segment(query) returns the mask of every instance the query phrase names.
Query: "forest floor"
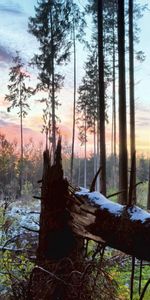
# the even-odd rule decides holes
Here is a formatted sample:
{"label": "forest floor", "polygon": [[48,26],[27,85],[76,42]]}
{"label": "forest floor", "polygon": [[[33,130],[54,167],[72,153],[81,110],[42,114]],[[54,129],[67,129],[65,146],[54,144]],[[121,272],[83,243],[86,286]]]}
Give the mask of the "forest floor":
{"label": "forest floor", "polygon": [[[36,254],[36,249],[38,241],[39,220],[40,212],[40,201],[32,198],[32,196],[27,200],[21,199],[9,204],[6,209],[4,202],[1,201],[0,208],[0,261],[1,268],[0,273],[0,299],[10,299],[12,283],[15,278],[23,280],[29,276],[34,265]],[[130,300],[130,287],[131,265],[131,258],[123,255],[118,251],[108,248],[105,253],[105,260],[110,262],[112,257],[119,257],[114,265],[109,263],[109,275],[117,282],[118,296],[116,299],[126,300]],[[137,194],[138,196],[138,203],[142,208],[146,208],[147,183],[138,186]],[[136,264],[134,286],[134,295],[133,300],[139,300],[139,287],[140,263],[137,259]],[[145,262],[143,263],[142,278],[142,285],[141,289],[143,288],[150,276],[150,266]],[[95,243],[91,241],[88,245],[88,260],[92,257],[95,247]],[[150,286],[144,296],[144,300],[150,300]]]}

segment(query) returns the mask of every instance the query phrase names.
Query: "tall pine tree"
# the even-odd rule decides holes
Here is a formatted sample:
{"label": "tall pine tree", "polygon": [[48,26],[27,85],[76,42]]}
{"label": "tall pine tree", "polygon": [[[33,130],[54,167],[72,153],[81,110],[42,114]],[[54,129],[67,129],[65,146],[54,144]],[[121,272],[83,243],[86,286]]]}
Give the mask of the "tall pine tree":
{"label": "tall pine tree", "polygon": [[39,53],[34,55],[32,63],[36,65],[39,71],[38,79],[39,79],[38,89],[47,91],[48,95],[48,100],[51,106],[50,119],[47,123],[51,125],[52,130],[51,134],[53,155],[54,156],[56,145],[56,109],[58,102],[56,98],[56,94],[62,85],[63,81],[63,76],[57,72],[58,66],[62,65],[69,59],[71,43],[68,37],[68,32],[70,24],[69,19],[70,6],[69,1],[55,0],[56,1],[47,0],[41,0],[35,8],[35,17],[31,17],[29,20],[29,32],[33,34],[36,37],[40,44]]}
{"label": "tall pine tree", "polygon": [[9,76],[9,82],[8,88],[9,94],[6,95],[5,98],[6,101],[10,102],[10,107],[8,107],[8,112],[12,111],[10,110],[15,108],[19,109],[18,113],[20,120],[20,143],[21,147],[20,162],[20,195],[22,191],[23,177],[23,118],[27,116],[27,112],[29,109],[29,105],[27,100],[34,94],[34,90],[31,87],[27,86],[26,81],[29,76],[25,69],[25,66],[20,57],[18,51],[16,56],[13,60],[13,65],[10,69]]}

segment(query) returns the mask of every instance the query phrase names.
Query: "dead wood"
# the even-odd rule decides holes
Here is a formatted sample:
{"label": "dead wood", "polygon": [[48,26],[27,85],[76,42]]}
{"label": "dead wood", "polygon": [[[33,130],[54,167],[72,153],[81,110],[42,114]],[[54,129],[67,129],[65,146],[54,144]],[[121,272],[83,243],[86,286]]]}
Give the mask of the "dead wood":
{"label": "dead wood", "polygon": [[[52,300],[61,299],[71,300],[88,299],[87,295],[89,292],[89,283],[93,275],[93,270],[90,276],[88,275],[85,282],[84,276],[86,268],[86,260],[84,260],[84,238],[93,240],[101,244],[102,248],[109,246],[139,259],[150,261],[150,214],[134,206],[128,207],[110,201],[97,192],[90,192],[78,193],[63,177],[63,172],[61,160],[61,141],[59,140],[55,156],[55,161],[51,166],[50,155],[47,149],[44,153],[44,162],[41,193],[41,207],[40,220],[39,241],[37,255],[37,267],[32,272],[29,287],[29,291],[30,299],[34,300],[39,299],[44,300],[48,299]],[[140,212],[140,218],[136,217]],[[96,274],[100,275],[98,269]]]}
{"label": "dead wood", "polygon": [[41,261],[45,259],[59,259],[65,256],[67,256],[70,250],[73,245],[73,235],[70,228],[68,226],[68,222],[69,214],[66,208],[66,199],[68,192],[68,185],[67,181],[63,177],[63,172],[61,158],[61,140],[59,140],[55,156],[54,164],[51,167],[50,156],[48,149],[44,153],[44,161],[42,182],[41,197],[41,208],[40,221],[39,242],[37,259]]}
{"label": "dead wood", "polygon": [[[111,247],[119,250],[127,254],[142,260],[150,261],[150,214],[147,212],[135,206],[128,207],[113,202],[106,199],[106,204],[99,199],[98,204],[92,200],[93,194],[89,192],[82,195],[77,194],[78,203],[76,203],[76,193],[73,200],[70,199],[69,208],[71,212],[72,219],[71,222],[72,230],[78,234],[86,237],[90,235],[92,240],[96,240],[100,239],[104,243]],[[79,206],[79,198],[82,199]]]}

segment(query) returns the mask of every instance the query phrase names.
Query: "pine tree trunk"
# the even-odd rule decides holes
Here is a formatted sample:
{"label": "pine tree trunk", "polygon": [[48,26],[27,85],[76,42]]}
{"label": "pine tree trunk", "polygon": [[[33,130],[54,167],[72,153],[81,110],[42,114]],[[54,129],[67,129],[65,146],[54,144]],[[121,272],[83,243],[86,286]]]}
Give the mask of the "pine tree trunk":
{"label": "pine tree trunk", "polygon": [[22,194],[23,178],[23,116],[22,107],[21,92],[21,81],[20,83],[20,133],[21,145],[21,149],[20,164],[20,197]]}
{"label": "pine tree trunk", "polygon": [[54,52],[53,47],[54,49],[53,40],[53,25],[52,12],[52,8],[51,8],[50,12],[50,16],[51,32],[51,59],[52,75],[52,101],[51,99],[52,103],[52,148],[53,158],[54,160],[54,156],[56,148],[56,128],[55,111],[55,78],[54,61]]}
{"label": "pine tree trunk", "polygon": [[100,163],[102,168],[100,181],[101,191],[105,196],[106,194],[106,157],[105,138],[105,101],[104,82],[104,56],[103,51],[104,47],[103,42],[103,0],[99,0],[98,3],[98,55],[99,59],[98,63],[99,75],[99,110],[100,130]]}
{"label": "pine tree trunk", "polygon": [[[130,146],[131,148],[130,153],[131,161],[134,154],[135,156],[135,109],[134,90],[134,47],[133,42],[134,44],[133,29],[133,0],[129,0],[129,78],[130,86],[129,84],[130,100]],[[136,158],[135,161],[133,176],[133,186],[137,185],[136,184]],[[135,203],[136,203],[136,189],[134,189],[133,197],[132,202]]]}
{"label": "pine tree trunk", "polygon": [[74,150],[75,134],[75,123],[76,115],[75,117],[76,107],[76,45],[75,28],[75,24],[73,24],[73,38],[74,54],[74,95],[73,112],[73,123],[72,140],[72,145],[71,162],[71,181],[72,183],[73,175],[73,168],[74,154]]}
{"label": "pine tree trunk", "polygon": [[93,132],[94,144],[94,175],[95,175],[97,170],[96,161],[96,154],[97,156],[96,149],[96,121],[94,117],[94,128]]}
{"label": "pine tree trunk", "polygon": [[126,90],[125,69],[125,26],[124,19],[125,21],[124,14],[124,0],[120,1],[118,1],[118,44],[119,66],[119,191],[123,191],[122,192],[119,197],[119,202],[123,204],[125,204],[127,200],[128,190],[128,169],[127,148],[127,140],[126,109]]}
{"label": "pine tree trunk", "polygon": [[[113,152],[113,153],[116,158],[116,67],[115,62],[116,64],[115,45],[115,25],[113,22]],[[115,22],[114,18],[116,17],[114,15],[113,17],[113,21],[114,23]]]}
{"label": "pine tree trunk", "polygon": [[148,191],[147,204],[147,209],[150,210],[150,159],[149,161],[149,174],[148,187]]}
{"label": "pine tree trunk", "polygon": [[85,125],[84,130],[85,130],[84,134],[85,138],[84,149],[84,188],[86,188],[87,183],[86,178],[87,180],[87,156],[86,158],[87,154],[87,148],[86,150],[87,146],[87,130],[86,125],[87,127],[86,120],[86,107],[85,110],[85,123],[84,127]]}
{"label": "pine tree trunk", "polygon": [[[116,165],[116,159],[117,155],[116,148],[116,59],[115,50],[116,52],[115,45],[115,24],[113,24],[113,89],[112,93],[113,95],[112,112],[113,118],[112,116],[113,125],[112,123],[113,131],[112,137],[113,143],[112,141],[113,147],[113,166],[113,186],[115,187],[117,186]],[[113,16],[113,19],[115,23],[115,16]],[[115,10],[115,7],[114,8]]]}
{"label": "pine tree trunk", "polygon": [[81,161],[79,156],[78,172],[78,186],[80,186],[80,182],[81,170]]}
{"label": "pine tree trunk", "polygon": [[[100,141],[100,136],[99,131],[100,133],[99,119],[97,122],[97,158],[96,156],[97,160],[97,163],[96,161],[97,165],[97,171],[99,169],[100,165],[100,143],[99,139]],[[100,176],[98,175],[96,187],[98,192],[99,190],[100,192]]]}

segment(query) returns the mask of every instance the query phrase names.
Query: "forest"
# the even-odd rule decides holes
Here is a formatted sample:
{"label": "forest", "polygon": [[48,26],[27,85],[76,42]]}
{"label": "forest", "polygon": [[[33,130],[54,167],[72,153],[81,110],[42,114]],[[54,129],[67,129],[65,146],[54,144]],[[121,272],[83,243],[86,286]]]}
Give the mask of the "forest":
{"label": "forest", "polygon": [[[146,1],[130,0],[34,0],[34,11],[28,15],[26,32],[34,39],[35,46],[31,59],[25,59],[19,48],[15,50],[7,67],[7,83],[4,90],[3,104],[4,108],[3,115],[18,121],[19,139],[12,129],[11,139],[5,127],[0,128],[0,300],[101,300],[150,300],[150,175],[149,138],[145,129],[145,138],[148,146],[145,152],[138,143],[139,129],[137,118],[138,83],[136,75],[137,65],[142,66],[148,59],[140,45],[141,35],[140,22],[149,11],[149,5]],[[33,135],[27,139],[26,135],[28,122],[32,113],[37,117],[40,140]],[[6,7],[0,5],[0,11],[10,12],[12,8],[9,3]],[[14,11],[21,15],[17,5]],[[143,151],[139,151],[140,146]]]}

